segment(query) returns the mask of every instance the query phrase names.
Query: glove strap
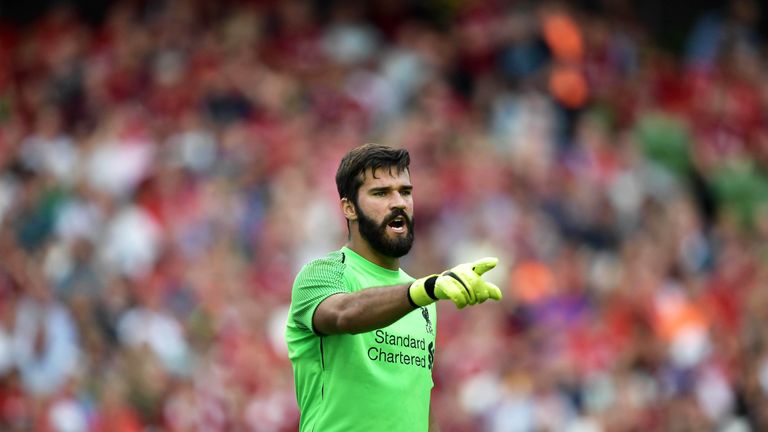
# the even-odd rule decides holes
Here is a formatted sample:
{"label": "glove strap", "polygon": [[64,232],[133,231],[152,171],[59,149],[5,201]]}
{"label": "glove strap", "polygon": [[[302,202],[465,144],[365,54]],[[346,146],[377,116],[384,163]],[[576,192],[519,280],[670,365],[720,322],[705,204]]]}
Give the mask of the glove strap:
{"label": "glove strap", "polygon": [[409,289],[407,291],[407,298],[412,308],[415,309],[419,307],[413,300],[410,293],[410,286]]}
{"label": "glove strap", "polygon": [[447,271],[442,274],[453,278],[460,283],[460,284],[465,291],[468,296],[472,296],[469,289],[463,280],[456,274],[452,271]]}
{"label": "glove strap", "polygon": [[436,281],[438,276],[432,276],[427,279],[424,284],[425,291],[429,297],[433,299],[434,300],[438,300],[438,298],[435,294],[435,287]]}
{"label": "glove strap", "polygon": [[409,303],[415,308],[426,305],[438,300],[435,294],[435,283],[437,279],[438,275],[434,275],[417,280],[410,286],[407,292]]}

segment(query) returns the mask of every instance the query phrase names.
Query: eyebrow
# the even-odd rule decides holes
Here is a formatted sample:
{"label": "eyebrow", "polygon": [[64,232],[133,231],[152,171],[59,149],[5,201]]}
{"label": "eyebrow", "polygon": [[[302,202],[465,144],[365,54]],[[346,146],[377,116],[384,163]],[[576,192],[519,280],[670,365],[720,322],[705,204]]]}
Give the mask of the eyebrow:
{"label": "eyebrow", "polygon": [[404,185],[399,187],[386,186],[378,187],[374,187],[368,190],[369,193],[382,192],[384,192],[392,190],[403,190],[412,191],[414,186],[410,185]]}

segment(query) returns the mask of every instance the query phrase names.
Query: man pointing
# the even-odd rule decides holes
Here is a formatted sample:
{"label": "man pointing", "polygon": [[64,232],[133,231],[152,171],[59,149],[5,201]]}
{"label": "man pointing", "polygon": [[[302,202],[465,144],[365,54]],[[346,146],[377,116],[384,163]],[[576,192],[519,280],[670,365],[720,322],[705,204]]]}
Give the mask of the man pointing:
{"label": "man pointing", "polygon": [[375,144],[366,144],[352,150],[344,156],[335,175],[341,209],[347,221],[349,233],[347,245],[304,266],[295,279],[286,334],[290,360],[293,366],[297,400],[301,413],[300,430],[323,432],[378,431],[397,432],[438,430],[430,412],[430,398],[435,347],[436,313],[435,300],[450,300],[459,308],[502,297],[498,287],[482,279],[484,273],[497,265],[497,258],[484,258],[472,263],[462,264],[444,272],[415,280],[399,267],[399,259],[410,251],[414,239],[413,188],[410,178],[410,157],[408,151]]}

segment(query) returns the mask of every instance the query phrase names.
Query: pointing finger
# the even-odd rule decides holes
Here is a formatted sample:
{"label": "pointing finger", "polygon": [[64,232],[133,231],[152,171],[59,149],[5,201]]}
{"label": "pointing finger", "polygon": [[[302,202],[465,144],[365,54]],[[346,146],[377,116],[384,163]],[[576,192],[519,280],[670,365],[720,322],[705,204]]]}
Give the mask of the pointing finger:
{"label": "pointing finger", "polygon": [[476,274],[481,275],[488,271],[492,269],[497,265],[498,261],[498,257],[486,257],[478,260],[473,263],[473,270]]}

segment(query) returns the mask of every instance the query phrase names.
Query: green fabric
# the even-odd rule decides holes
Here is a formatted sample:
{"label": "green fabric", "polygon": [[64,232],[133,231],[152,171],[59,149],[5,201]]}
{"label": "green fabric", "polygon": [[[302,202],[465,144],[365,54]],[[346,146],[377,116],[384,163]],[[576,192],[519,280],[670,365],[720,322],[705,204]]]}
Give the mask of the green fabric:
{"label": "green fabric", "polygon": [[649,159],[658,163],[681,178],[685,178],[689,175],[692,163],[690,159],[689,150],[690,137],[684,122],[671,116],[661,113],[656,113],[647,115],[638,121],[634,131],[635,136],[642,147],[644,153]]}
{"label": "green fabric", "polygon": [[414,280],[402,270],[394,271],[382,268],[366,260],[348,248],[343,248],[304,266],[297,276],[293,287],[291,308],[286,330],[286,338],[290,359],[293,365],[296,395],[301,414],[300,430],[321,432],[383,431],[390,432],[427,431],[428,426],[430,395],[433,384],[431,371],[434,355],[436,320],[436,309],[434,304],[413,311],[388,327],[366,333],[323,336],[316,335],[312,327],[312,317],[318,304],[330,295],[341,292],[355,292],[366,288],[403,284]]}
{"label": "green fabric", "polygon": [[730,213],[741,224],[746,227],[750,227],[754,224],[757,212],[768,203],[768,176],[756,169],[755,165],[748,160],[741,163],[733,162],[726,164],[711,176],[710,183],[714,190],[721,210]]}

